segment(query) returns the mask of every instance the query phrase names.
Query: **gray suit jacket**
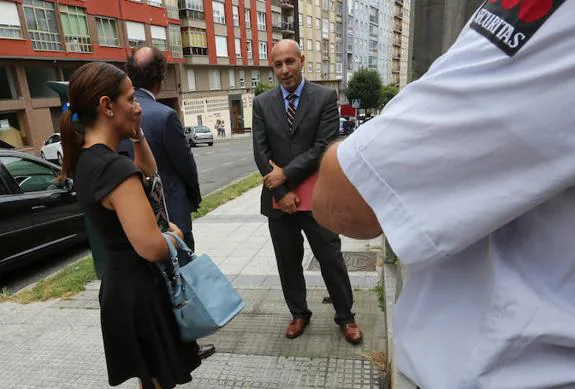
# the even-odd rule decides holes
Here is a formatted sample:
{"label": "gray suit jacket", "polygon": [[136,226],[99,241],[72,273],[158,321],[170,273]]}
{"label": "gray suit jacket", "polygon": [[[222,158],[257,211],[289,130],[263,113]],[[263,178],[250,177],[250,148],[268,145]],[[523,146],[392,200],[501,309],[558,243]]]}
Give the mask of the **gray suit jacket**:
{"label": "gray suit jacket", "polygon": [[263,187],[261,197],[261,213],[269,217],[276,218],[281,217],[281,212],[272,208],[272,194],[277,201],[311,175],[317,171],[320,160],[327,146],[338,138],[339,126],[339,116],[335,91],[319,85],[305,81],[294,120],[293,133],[289,134],[287,115],[283,98],[280,87],[275,88],[256,97],[253,103],[253,121],[252,126],[255,160],[262,177],[273,170],[267,160],[271,160],[284,169],[288,181],[282,186],[271,191]]}
{"label": "gray suit jacket", "polygon": [[[136,89],[136,98],[140,102],[142,109],[141,125],[156,161],[159,173],[162,180],[170,221],[177,225],[184,233],[188,233],[192,230],[191,221],[191,212],[197,210],[201,201],[200,189],[196,164],[185,138],[180,120],[176,111],[169,107],[156,101],[144,91]],[[122,142],[119,151],[123,151],[133,158],[133,145],[129,140]]]}

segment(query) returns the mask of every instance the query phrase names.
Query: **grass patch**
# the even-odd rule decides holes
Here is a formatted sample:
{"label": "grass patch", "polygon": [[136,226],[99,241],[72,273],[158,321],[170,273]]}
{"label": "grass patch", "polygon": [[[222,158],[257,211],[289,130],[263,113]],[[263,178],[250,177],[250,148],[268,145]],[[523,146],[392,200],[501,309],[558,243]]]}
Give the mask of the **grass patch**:
{"label": "grass patch", "polygon": [[33,287],[11,296],[8,300],[24,304],[40,301],[45,301],[54,298],[65,298],[84,290],[85,286],[88,282],[96,279],[95,270],[93,264],[92,257],[86,257],[64,268],[52,276],[40,281]]}
{"label": "grass patch", "polygon": [[247,191],[262,184],[262,178],[260,174],[256,172],[234,183],[208,195],[203,199],[198,211],[193,213],[193,218],[196,219],[204,216],[218,207],[238,197]]}
{"label": "grass patch", "polygon": [[384,352],[369,352],[365,351],[358,354],[363,358],[371,362],[371,363],[380,375],[384,375],[388,371],[387,366],[387,361],[386,356]]}
{"label": "grass patch", "polygon": [[373,290],[376,294],[378,298],[378,304],[381,310],[385,312],[386,306],[385,289],[381,282],[377,282],[379,283],[374,287],[373,286]]}
{"label": "grass patch", "polygon": [[[40,281],[33,287],[12,295],[6,289],[0,290],[0,302],[10,301],[24,304],[58,298],[66,298],[85,290],[85,284],[97,279],[91,255],[82,259],[64,268],[54,275]],[[240,180],[205,197],[202,202],[200,209],[192,215],[196,219],[202,217],[227,202],[241,195],[251,189],[262,184],[262,179],[260,173],[254,173],[247,177]]]}

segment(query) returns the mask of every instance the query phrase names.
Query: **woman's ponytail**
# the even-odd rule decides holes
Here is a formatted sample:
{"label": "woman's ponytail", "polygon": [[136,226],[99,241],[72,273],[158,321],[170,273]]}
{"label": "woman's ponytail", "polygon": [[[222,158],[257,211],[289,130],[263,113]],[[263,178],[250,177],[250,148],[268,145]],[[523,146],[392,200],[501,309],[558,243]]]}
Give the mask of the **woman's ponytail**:
{"label": "woman's ponytail", "polygon": [[84,136],[76,128],[80,123],[73,123],[73,115],[77,117],[77,115],[69,108],[62,116],[60,120],[60,124],[61,142],[63,151],[62,174],[63,178],[72,178],[74,173],[84,140]]}

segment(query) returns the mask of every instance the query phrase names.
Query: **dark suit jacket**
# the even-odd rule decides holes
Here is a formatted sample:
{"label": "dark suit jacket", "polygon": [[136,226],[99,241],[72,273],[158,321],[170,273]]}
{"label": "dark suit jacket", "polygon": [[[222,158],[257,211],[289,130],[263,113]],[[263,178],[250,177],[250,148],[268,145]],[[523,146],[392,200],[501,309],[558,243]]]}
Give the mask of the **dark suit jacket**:
{"label": "dark suit jacket", "polygon": [[[136,89],[136,97],[142,108],[141,124],[147,141],[153,153],[163,185],[170,221],[177,225],[185,233],[191,232],[191,212],[197,210],[201,201],[200,191],[196,164],[185,138],[180,120],[176,111],[169,107],[156,101],[144,91]],[[120,151],[126,151],[133,159],[133,146],[129,140],[120,145]]]}
{"label": "dark suit jacket", "polygon": [[280,86],[255,97],[253,104],[253,121],[252,126],[255,160],[260,172],[264,176],[273,170],[267,160],[271,160],[283,169],[288,181],[284,185],[271,191],[263,187],[261,197],[261,213],[269,217],[276,218],[281,217],[281,212],[272,208],[272,194],[277,202],[293,188],[297,186],[308,177],[317,171],[320,160],[327,146],[338,138],[339,126],[339,116],[335,91],[319,85],[305,81],[294,120],[293,133],[289,134],[287,114]]}

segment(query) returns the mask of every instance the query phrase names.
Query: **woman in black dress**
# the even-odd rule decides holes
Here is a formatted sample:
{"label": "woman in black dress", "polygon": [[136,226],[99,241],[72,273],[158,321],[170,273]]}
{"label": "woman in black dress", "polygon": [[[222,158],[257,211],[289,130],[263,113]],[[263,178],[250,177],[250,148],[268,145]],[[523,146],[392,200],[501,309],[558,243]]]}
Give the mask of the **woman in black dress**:
{"label": "woman in black dress", "polygon": [[[92,221],[106,248],[109,259],[100,287],[101,325],[110,386],[116,386],[133,377],[139,377],[142,389],[168,389],[191,380],[191,372],[200,365],[197,343],[180,341],[179,331],[164,282],[153,262],[167,260],[168,247],[156,223],[155,217],[146,195],[143,183],[143,173],[149,175],[156,170],[155,161],[139,127],[141,108],[135,100],[132,82],[122,70],[107,63],[89,63],[79,68],[72,76],[69,83],[70,109],[61,118],[61,130],[64,155],[63,177],[73,177],[79,203]],[[129,159],[116,153],[120,141],[131,137],[135,144],[135,164]],[[181,231],[171,223],[170,230],[182,237]]]}

